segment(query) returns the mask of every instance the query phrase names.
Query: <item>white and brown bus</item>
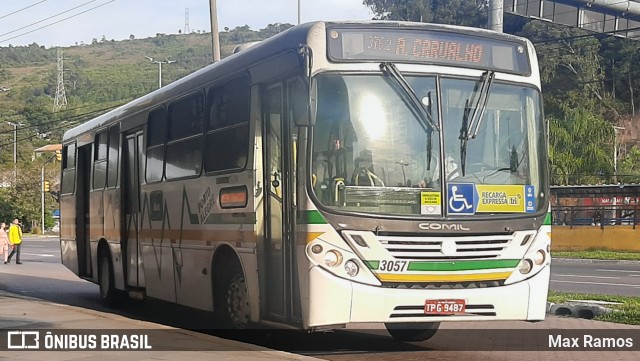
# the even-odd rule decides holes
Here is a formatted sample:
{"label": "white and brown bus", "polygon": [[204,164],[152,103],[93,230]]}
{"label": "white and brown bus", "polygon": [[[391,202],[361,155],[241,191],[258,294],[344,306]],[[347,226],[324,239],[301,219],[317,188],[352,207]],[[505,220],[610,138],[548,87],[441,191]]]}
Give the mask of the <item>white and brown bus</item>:
{"label": "white and brown bus", "polygon": [[297,26],[75,128],[64,134],[61,209],[61,243],[63,264],[80,277],[99,284],[102,298],[110,302],[118,292],[153,298],[217,313],[229,327],[241,328],[254,323],[297,327],[309,330],[339,328],[351,323],[383,322],[394,337],[404,340],[428,339],[443,321],[490,320],[544,320],[550,270],[550,231],[547,138],[536,55],[532,44],[524,38],[477,29],[417,23],[387,22],[316,22]]}

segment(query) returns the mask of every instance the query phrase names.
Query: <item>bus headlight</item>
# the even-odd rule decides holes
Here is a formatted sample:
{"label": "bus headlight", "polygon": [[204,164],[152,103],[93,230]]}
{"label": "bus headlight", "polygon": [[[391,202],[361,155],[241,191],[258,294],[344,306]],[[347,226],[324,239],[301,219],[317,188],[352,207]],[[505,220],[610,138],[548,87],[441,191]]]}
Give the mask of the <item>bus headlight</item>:
{"label": "bus headlight", "polygon": [[520,273],[524,274],[528,274],[532,269],[533,268],[533,264],[531,260],[527,259],[523,259],[520,263],[519,268]]}
{"label": "bus headlight", "polygon": [[339,265],[342,261],[342,257],[341,253],[335,250],[331,250],[327,252],[326,252],[324,256],[324,261],[327,266],[331,267],[335,267]]}
{"label": "bus headlight", "polygon": [[346,272],[349,276],[354,277],[358,274],[359,270],[359,268],[357,264],[354,260],[350,260],[346,262],[344,267]]}
{"label": "bus headlight", "polygon": [[538,250],[535,254],[533,260],[536,265],[542,265],[544,262],[546,258],[545,252],[542,250]]}

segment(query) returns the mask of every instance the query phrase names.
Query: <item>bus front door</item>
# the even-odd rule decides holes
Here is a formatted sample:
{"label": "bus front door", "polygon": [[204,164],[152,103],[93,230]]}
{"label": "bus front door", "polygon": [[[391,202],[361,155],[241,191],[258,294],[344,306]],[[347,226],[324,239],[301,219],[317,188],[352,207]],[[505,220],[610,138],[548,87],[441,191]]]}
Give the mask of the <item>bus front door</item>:
{"label": "bus front door", "polygon": [[267,304],[262,306],[269,319],[281,322],[294,323],[298,317],[293,296],[297,289],[295,273],[294,260],[294,220],[292,216],[294,198],[292,190],[295,186],[292,172],[287,170],[292,169],[290,131],[286,118],[286,102],[284,96],[284,84],[280,83],[264,89],[262,108],[263,112],[264,166],[263,165],[265,210],[264,225],[265,238],[263,257],[266,272],[261,273],[266,278],[262,280],[262,294]]}
{"label": "bus front door", "polygon": [[142,256],[139,233],[141,228],[140,186],[144,168],[144,160],[142,155],[143,147],[143,135],[142,130],[134,133],[130,133],[125,136],[124,149],[125,147],[123,181],[124,195],[124,214],[123,218],[125,223],[122,249],[125,267],[126,280],[127,286],[140,287],[145,286]]}

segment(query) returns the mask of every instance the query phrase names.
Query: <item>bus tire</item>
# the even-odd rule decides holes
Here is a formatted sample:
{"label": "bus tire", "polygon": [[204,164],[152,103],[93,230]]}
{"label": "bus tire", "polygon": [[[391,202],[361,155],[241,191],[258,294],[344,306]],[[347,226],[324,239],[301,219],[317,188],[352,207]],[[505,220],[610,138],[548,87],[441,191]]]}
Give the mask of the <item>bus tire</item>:
{"label": "bus tire", "polygon": [[217,313],[221,321],[224,328],[231,329],[245,329],[249,322],[250,313],[249,302],[249,298],[244,275],[241,270],[236,269],[226,276],[222,278],[220,285],[216,292],[217,306]]}
{"label": "bus tire", "polygon": [[118,294],[116,289],[114,285],[113,266],[108,252],[100,252],[99,263],[99,271],[98,271],[100,296],[101,300],[108,306],[115,306]]}
{"label": "bus tire", "polygon": [[389,334],[395,339],[402,342],[415,342],[428,340],[433,337],[439,328],[440,322],[432,322],[430,323],[385,323],[385,326]]}

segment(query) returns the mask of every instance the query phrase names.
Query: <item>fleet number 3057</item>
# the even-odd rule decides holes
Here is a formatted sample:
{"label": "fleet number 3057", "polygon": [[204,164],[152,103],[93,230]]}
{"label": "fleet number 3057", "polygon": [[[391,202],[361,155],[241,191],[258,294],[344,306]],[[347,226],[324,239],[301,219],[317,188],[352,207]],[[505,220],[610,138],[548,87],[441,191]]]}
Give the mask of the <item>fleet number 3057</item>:
{"label": "fleet number 3057", "polygon": [[401,272],[405,270],[406,269],[407,261],[392,261],[382,260],[380,263],[380,270],[382,271],[395,272]]}

